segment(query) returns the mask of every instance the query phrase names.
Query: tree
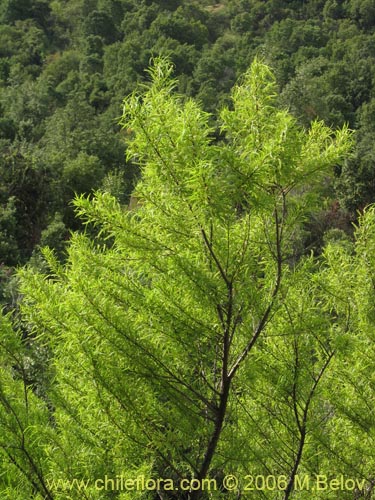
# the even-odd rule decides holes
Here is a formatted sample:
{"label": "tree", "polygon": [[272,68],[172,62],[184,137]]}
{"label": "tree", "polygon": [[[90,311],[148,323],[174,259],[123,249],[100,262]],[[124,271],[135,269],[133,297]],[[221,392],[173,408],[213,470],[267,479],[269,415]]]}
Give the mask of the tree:
{"label": "tree", "polygon": [[[136,493],[142,498],[219,498],[225,494],[220,482],[224,474],[233,471],[246,474],[250,465],[264,474],[277,464],[279,473],[285,475],[284,499],[293,493],[293,478],[308,456],[306,468],[314,456],[310,442],[310,418],[316,425],[321,409],[317,389],[334,354],[329,346],[332,330],[329,314],[319,320],[318,295],[306,285],[315,269],[308,258],[299,259],[294,252],[301,223],[314,202],[314,191],[331,166],[342,160],[350,147],[349,132],[344,128],[334,134],[321,123],[314,122],[308,132],[299,127],[289,113],[276,107],[276,84],[270,69],[256,59],[232,94],[233,106],[221,112],[221,138],[209,124],[210,118],[198,105],[175,94],[170,63],[158,59],[150,71],[152,81],[141,93],[136,92],[125,100],[122,124],[128,136],[128,156],[139,163],[142,176],[134,192],[139,202],[135,211],[124,210],[109,193],[99,193],[93,198],[76,198],[77,213],[89,224],[98,227],[97,236],[72,235],[65,267],[47,249],[44,255],[51,271],[48,277],[32,268],[20,272],[23,293],[22,316],[24,324],[51,350],[55,377],[44,402],[54,423],[41,432],[38,450],[42,477],[28,472],[25,477],[39,494],[65,499],[63,492],[42,489],[54,478],[97,477],[124,475],[171,478],[178,486],[180,479],[217,480],[218,490],[209,492],[192,487],[186,491],[164,488]],[[3,438],[0,442],[6,464],[28,464],[23,447],[15,454]],[[272,437],[253,423],[265,415],[279,431]],[[84,491],[88,498],[113,498],[113,491],[98,491],[92,482]],[[18,431],[9,426],[2,433],[10,432],[13,442]],[[284,459],[277,461],[277,445]],[[283,376],[276,378],[272,366]]]}

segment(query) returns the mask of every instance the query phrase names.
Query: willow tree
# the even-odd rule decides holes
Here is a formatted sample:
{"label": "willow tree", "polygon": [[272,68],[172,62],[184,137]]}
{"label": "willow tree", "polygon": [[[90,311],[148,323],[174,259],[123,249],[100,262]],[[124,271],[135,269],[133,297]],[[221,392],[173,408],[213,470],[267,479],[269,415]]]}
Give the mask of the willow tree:
{"label": "willow tree", "polygon": [[[317,389],[334,354],[329,348],[330,324],[329,313],[319,320],[319,309],[313,289],[309,290],[308,279],[314,272],[312,263],[295,250],[303,247],[301,226],[317,199],[315,194],[333,166],[342,161],[351,145],[348,129],[333,132],[318,121],[305,131],[286,110],[278,109],[275,79],[269,68],[256,60],[232,92],[232,105],[220,113],[220,132],[213,127],[211,117],[195,102],[176,94],[171,65],[159,59],[150,70],[151,82],[125,100],[122,121],[126,137],[128,158],[140,165],[141,177],[133,193],[138,203],[134,210],[123,209],[109,193],[99,192],[91,199],[80,197],[75,201],[77,212],[93,230],[72,236],[65,266],[60,266],[50,251],[44,251],[50,274],[37,273],[31,269],[22,271],[23,317],[40,343],[46,343],[51,351],[54,380],[47,392],[52,421],[48,435],[38,443],[44,449],[44,472],[48,478],[97,477],[140,474],[173,479],[176,485],[183,478],[214,478],[219,482],[226,472],[250,473],[254,465],[261,474],[274,467],[287,478],[282,493],[287,499],[293,490],[293,479],[306,456],[311,458],[306,435],[308,418],[314,418]],[[160,488],[156,491],[129,492],[131,498],[216,498],[224,494],[222,489],[208,493],[201,490],[179,491]],[[99,491],[90,484],[84,493],[90,498],[114,498],[114,492]],[[273,436],[258,424],[269,420],[279,430]],[[51,498],[66,498],[63,492],[54,491]],[[45,495],[37,479],[33,487]],[[127,493],[119,491],[118,498],[128,498]]]}

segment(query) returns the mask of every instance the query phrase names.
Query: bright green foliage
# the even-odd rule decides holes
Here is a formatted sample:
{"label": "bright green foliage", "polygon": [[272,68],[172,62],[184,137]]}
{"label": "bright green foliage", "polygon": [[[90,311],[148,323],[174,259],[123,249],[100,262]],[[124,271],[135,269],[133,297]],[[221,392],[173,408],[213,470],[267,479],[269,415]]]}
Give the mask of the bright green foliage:
{"label": "bright green foliage", "polygon": [[[323,449],[329,452],[328,459],[332,464],[331,471],[336,475],[338,470],[347,476],[351,475],[366,480],[368,495],[371,499],[371,485],[375,459],[373,445],[375,422],[371,409],[374,404],[374,321],[373,278],[375,261],[374,257],[375,215],[374,207],[372,205],[361,217],[355,234],[356,240],[355,245],[339,242],[329,244],[325,251],[325,267],[317,277],[317,281],[325,292],[325,302],[322,306],[334,319],[335,336],[332,347],[336,350],[331,372],[325,381],[327,404],[332,409],[325,423],[326,431],[320,438]],[[353,498],[349,495],[341,498]]]}
{"label": "bright green foliage", "polygon": [[0,462],[0,490],[3,498],[22,500],[27,497],[33,499],[33,493],[39,491],[42,496],[38,498],[53,498],[49,496],[43,496],[49,492],[45,482],[47,467],[47,458],[46,447],[52,426],[48,409],[44,401],[33,392],[33,381],[30,377],[32,359],[29,355],[27,347],[21,343],[21,338],[12,331],[12,327],[8,318],[2,318],[0,328],[1,335],[0,340],[0,413],[1,435],[0,442],[2,458]]}
{"label": "bright green foliage", "polygon": [[[347,128],[334,133],[316,121],[308,131],[301,129],[291,115],[276,106],[276,84],[271,70],[257,59],[232,93],[233,106],[221,112],[221,139],[215,139],[209,116],[194,102],[175,94],[171,64],[158,59],[150,71],[151,83],[125,100],[122,124],[129,138],[128,156],[139,163],[142,175],[133,195],[139,200],[135,210],[126,210],[106,191],[90,199],[80,196],[75,202],[79,216],[90,226],[96,227],[96,237],[76,233],[70,241],[66,265],[62,266],[50,250],[43,252],[50,270],[48,277],[30,267],[20,272],[23,293],[22,320],[37,337],[32,346],[49,346],[54,379],[50,387],[43,378],[34,384],[40,410],[52,424],[37,430],[41,437],[36,450],[45,480],[90,479],[85,495],[89,498],[134,498],[131,493],[97,490],[94,480],[119,475],[174,479],[211,477],[218,482],[217,492],[180,491],[178,498],[187,499],[228,497],[220,488],[223,474],[275,473],[286,477],[278,497],[288,499],[296,472],[319,472],[321,463],[315,458],[321,420],[328,419],[332,408],[327,407],[321,387],[332,364],[336,331],[335,322],[322,305],[326,297],[319,283],[309,286],[317,269],[312,258],[298,259],[295,254],[302,222],[314,202],[316,190],[333,165],[342,161],[352,144]],[[12,427],[1,427],[4,462],[25,463],[24,449],[16,452],[5,444],[16,435]],[[82,498],[82,492],[57,490],[51,483],[46,498]],[[41,483],[35,480],[35,499],[45,496]],[[10,489],[19,478],[9,465]],[[155,498],[154,492],[138,491],[138,498]],[[175,492],[163,491],[159,498],[175,498]],[[8,375],[9,387],[19,382]],[[264,493],[266,498],[275,498],[275,492]],[[322,450],[328,466],[331,458]]]}

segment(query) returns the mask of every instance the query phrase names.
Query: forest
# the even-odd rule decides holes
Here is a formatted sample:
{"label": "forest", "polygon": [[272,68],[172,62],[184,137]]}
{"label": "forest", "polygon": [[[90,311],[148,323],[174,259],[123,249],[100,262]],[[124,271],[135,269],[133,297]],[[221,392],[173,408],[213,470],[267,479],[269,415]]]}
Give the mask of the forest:
{"label": "forest", "polygon": [[375,298],[375,4],[370,0],[201,0],[0,0],[0,10],[0,392],[0,493],[7,500],[131,500],[288,499],[354,500],[375,498]]}

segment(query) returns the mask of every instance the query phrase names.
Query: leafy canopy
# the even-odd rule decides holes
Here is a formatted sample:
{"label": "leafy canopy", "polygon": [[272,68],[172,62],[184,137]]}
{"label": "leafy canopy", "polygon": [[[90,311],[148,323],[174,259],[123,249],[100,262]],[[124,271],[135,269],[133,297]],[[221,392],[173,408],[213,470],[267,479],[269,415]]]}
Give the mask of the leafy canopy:
{"label": "leafy canopy", "polygon": [[[140,165],[141,179],[135,188],[136,209],[126,211],[109,193],[99,192],[91,199],[81,196],[75,200],[78,216],[98,230],[72,236],[65,266],[61,266],[50,250],[43,251],[51,273],[45,275],[30,268],[20,271],[23,295],[22,317],[41,345],[49,346],[54,380],[38,404],[50,408],[51,417],[39,439],[39,469],[22,466],[34,480],[30,487],[45,495],[45,478],[102,477],[106,475],[146,473],[152,477],[189,478],[219,477],[227,471],[270,470],[274,467],[292,481],[305,449],[308,417],[312,411],[316,390],[332,358],[330,317],[320,317],[316,299],[320,287],[308,289],[308,280],[315,270],[313,260],[296,255],[295,249],[300,243],[301,224],[314,202],[314,192],[333,166],[342,161],[352,145],[347,127],[334,133],[320,122],[314,122],[309,130],[301,129],[287,111],[278,108],[275,79],[269,68],[256,59],[232,94],[232,105],[221,112],[221,129],[218,133],[211,125],[210,117],[196,102],[176,95],[171,64],[158,58],[150,70],[151,82],[125,99],[122,123],[128,138],[127,156]],[[10,465],[21,460],[1,440],[1,446]],[[270,421],[279,429],[275,437],[262,430],[261,423]],[[9,425],[4,432],[25,440],[28,436]],[[206,493],[192,490],[180,498],[196,499]],[[92,499],[108,493],[98,492],[93,485],[86,492]],[[23,468],[13,469],[10,483],[15,484]],[[64,493],[50,492],[50,498],[64,498]],[[250,444],[239,452],[239,439]],[[292,391],[292,402],[285,404],[285,395]],[[138,492],[142,498],[148,498],[149,492]],[[276,408],[268,406],[271,395]],[[273,452],[283,445],[279,455]],[[165,491],[165,498],[175,498]]]}

